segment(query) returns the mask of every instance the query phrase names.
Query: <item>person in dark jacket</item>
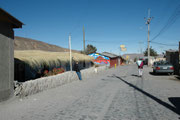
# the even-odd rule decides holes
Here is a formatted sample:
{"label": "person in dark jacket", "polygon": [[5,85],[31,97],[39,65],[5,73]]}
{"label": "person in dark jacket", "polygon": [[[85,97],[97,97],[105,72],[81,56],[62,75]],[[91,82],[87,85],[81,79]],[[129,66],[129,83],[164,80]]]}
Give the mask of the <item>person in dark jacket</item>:
{"label": "person in dark jacket", "polygon": [[76,72],[78,76],[79,80],[82,80],[81,73],[79,67],[78,60],[74,65],[74,69]]}

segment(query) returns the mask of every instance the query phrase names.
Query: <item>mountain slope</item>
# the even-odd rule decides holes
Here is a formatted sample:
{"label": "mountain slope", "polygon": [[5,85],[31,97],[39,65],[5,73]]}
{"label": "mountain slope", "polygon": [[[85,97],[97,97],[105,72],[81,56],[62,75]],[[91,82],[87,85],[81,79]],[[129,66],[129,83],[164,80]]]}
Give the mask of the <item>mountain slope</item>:
{"label": "mountain slope", "polygon": [[[45,51],[60,52],[68,52],[69,50],[70,49],[60,47],[55,45],[50,44],[40,41],[27,38],[19,37],[16,36],[14,40],[14,49],[17,50],[40,50]],[[80,51],[72,50],[74,52],[78,52]]]}

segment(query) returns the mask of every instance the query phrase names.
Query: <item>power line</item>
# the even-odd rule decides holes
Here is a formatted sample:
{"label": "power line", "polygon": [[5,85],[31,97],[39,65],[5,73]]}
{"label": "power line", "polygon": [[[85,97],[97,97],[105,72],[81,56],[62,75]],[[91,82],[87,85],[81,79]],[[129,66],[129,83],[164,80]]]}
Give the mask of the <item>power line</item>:
{"label": "power line", "polygon": [[155,42],[151,41],[151,43],[160,45],[169,46],[180,46],[176,44],[168,44],[157,42]]}
{"label": "power line", "polygon": [[151,41],[155,40],[157,37],[158,37],[173,25],[176,21],[180,15],[180,3],[176,8],[173,13],[170,17],[165,25],[156,36],[155,35]]}
{"label": "power line", "polygon": [[114,42],[116,41],[112,42],[114,41],[99,41],[89,40],[85,40],[88,42],[101,43],[120,43],[120,41],[116,42],[118,41]]}
{"label": "power line", "polygon": [[175,1],[169,0],[166,2],[166,4],[162,10],[161,9],[161,14],[158,16],[162,16],[160,21],[159,19],[158,21],[159,18],[161,17],[156,17],[156,20],[158,20],[154,25],[153,23],[153,26],[156,26],[152,29],[157,28],[157,25],[158,27],[160,22],[161,24],[162,20],[163,19],[164,19],[166,15],[167,17],[167,14],[170,9],[171,8],[172,8]]}
{"label": "power line", "polygon": [[[98,41],[90,40],[86,40],[86,42],[98,43],[105,44],[122,44],[132,42],[130,41]],[[134,43],[137,44],[139,43]],[[135,41],[135,40],[134,39],[134,41]]]}

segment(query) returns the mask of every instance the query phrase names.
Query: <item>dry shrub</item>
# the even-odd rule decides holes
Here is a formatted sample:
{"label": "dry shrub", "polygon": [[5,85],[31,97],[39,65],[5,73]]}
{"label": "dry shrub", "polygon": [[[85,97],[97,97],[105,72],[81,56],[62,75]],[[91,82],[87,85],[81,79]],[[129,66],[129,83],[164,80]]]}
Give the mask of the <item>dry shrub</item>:
{"label": "dry shrub", "polygon": [[[69,52],[51,52],[36,50],[26,50],[22,51],[16,50],[14,52],[14,57],[22,61],[23,61],[29,65],[33,68],[38,67],[38,68],[42,68],[45,65],[50,66],[48,67],[53,66],[57,66],[63,63],[64,63],[64,64],[69,62],[69,58],[70,58]],[[78,61],[87,61],[85,62],[93,60],[94,58],[87,55],[82,54],[78,53],[72,53],[73,60]]]}

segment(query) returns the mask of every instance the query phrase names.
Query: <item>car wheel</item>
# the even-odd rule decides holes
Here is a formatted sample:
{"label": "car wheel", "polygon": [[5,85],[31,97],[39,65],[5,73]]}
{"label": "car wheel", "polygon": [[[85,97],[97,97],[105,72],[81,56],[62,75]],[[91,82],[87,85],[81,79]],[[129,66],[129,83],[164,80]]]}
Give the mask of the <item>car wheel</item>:
{"label": "car wheel", "polygon": [[156,71],[154,70],[153,69],[153,74],[156,75]]}

